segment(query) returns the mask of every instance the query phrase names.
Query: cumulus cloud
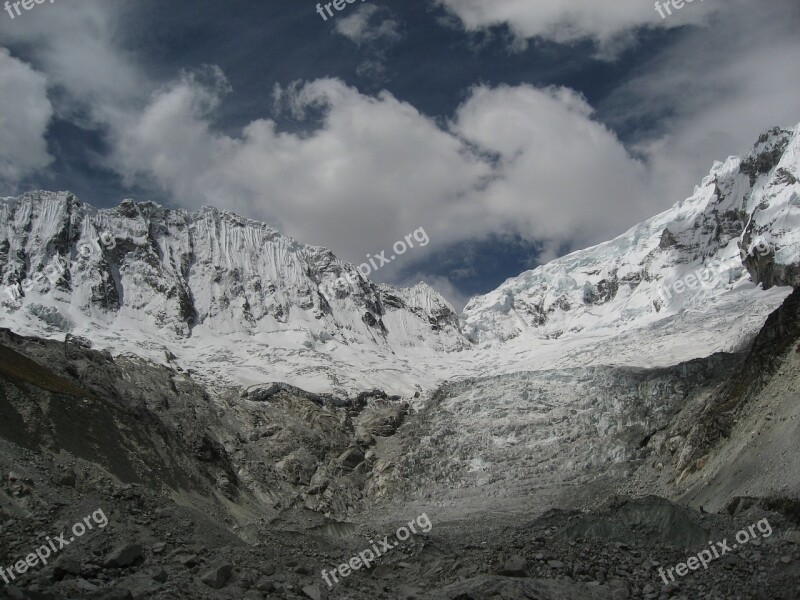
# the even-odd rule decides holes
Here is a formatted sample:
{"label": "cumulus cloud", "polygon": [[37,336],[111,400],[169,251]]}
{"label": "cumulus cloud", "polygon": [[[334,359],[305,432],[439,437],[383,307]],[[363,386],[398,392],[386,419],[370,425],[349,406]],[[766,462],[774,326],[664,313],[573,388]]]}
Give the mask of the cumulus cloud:
{"label": "cumulus cloud", "polygon": [[599,241],[619,232],[620,224],[652,214],[655,206],[648,201],[646,172],[642,165],[631,157],[613,132],[592,118],[593,110],[580,95],[566,88],[537,89],[530,86],[502,86],[498,88],[477,87],[459,111],[453,130],[484,151],[499,156],[494,179],[480,195],[483,206],[498,230],[505,224],[512,227],[525,239],[559,245],[570,240]]}
{"label": "cumulus cloud", "polygon": [[361,6],[352,14],[337,21],[334,30],[358,45],[379,42],[395,42],[400,40],[399,23],[391,17],[381,18],[381,16],[388,13],[388,10],[371,4]]}
{"label": "cumulus cloud", "polygon": [[129,177],[150,176],[179,203],[194,207],[206,203],[220,205],[271,221],[297,237],[349,252],[353,259],[397,236],[425,225],[447,205],[465,197],[491,170],[477,158],[465,152],[461,142],[409,105],[384,92],[377,97],[366,96],[336,79],[319,80],[286,90],[284,100],[298,114],[321,106],[325,111],[322,127],[310,134],[298,135],[278,131],[273,120],[252,121],[236,138],[213,132],[210,96],[218,98],[218,92],[195,79],[186,77],[157,94],[136,123],[120,132],[115,159],[118,169]]}
{"label": "cumulus cloud", "polygon": [[0,182],[12,188],[25,177],[48,166],[53,161],[48,152],[45,134],[54,111],[47,95],[47,81],[45,76],[25,63],[11,56],[6,48],[0,48],[0,106],[4,107],[0,119]]}
{"label": "cumulus cloud", "polygon": [[88,127],[121,120],[147,100],[152,86],[151,80],[137,65],[134,57],[124,50],[121,43],[126,30],[124,12],[104,0],[82,0],[77,3],[56,3],[25,14],[24,27],[22,22],[0,19],[0,37],[7,45],[18,44],[24,47],[31,63],[38,70],[46,74],[49,86],[64,92],[57,95],[54,101],[56,111],[59,116]]}
{"label": "cumulus cloud", "polygon": [[312,109],[323,111],[321,128],[303,135],[278,131],[273,120],[254,120],[235,138],[214,131],[212,115],[226,88],[221,72],[214,70],[217,80],[209,83],[191,75],[160,91],[135,123],[117,133],[115,166],[130,179],[150,177],[182,205],[215,204],[272,221],[294,236],[333,247],[355,261],[387,240],[422,226],[443,245],[511,230],[529,240],[549,240],[556,245],[575,238],[597,241],[617,230],[620,224],[653,211],[644,201],[647,182],[641,165],[630,157],[614,134],[592,118],[592,110],[581,96],[565,88],[537,89],[529,86],[474,89],[446,128],[384,91],[376,97],[362,94],[337,79],[318,80],[282,90],[279,96],[299,118]]}
{"label": "cumulus cloud", "polygon": [[561,43],[568,43],[583,39],[592,39],[599,43],[605,53],[612,52],[633,39],[629,35],[633,29],[643,27],[654,27],[672,28],[701,23],[711,14],[724,8],[732,9],[745,0],[731,0],[724,2],[701,2],[688,3],[667,18],[662,18],[655,9],[653,2],[638,0],[609,0],[600,2],[596,0],[437,0],[457,17],[467,30],[474,31],[506,24],[519,39],[542,38]]}

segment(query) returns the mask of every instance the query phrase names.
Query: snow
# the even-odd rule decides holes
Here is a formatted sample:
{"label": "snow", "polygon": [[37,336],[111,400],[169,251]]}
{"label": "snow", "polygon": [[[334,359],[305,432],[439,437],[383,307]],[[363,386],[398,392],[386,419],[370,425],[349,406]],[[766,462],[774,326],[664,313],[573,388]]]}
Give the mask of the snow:
{"label": "snow", "polygon": [[[460,318],[446,300],[424,283],[405,290],[369,282],[353,267],[323,248],[301,244],[263,224],[208,207],[193,214],[129,200],[112,209],[99,210],[80,202],[69,193],[33,192],[17,198],[0,198],[0,282],[6,286],[38,273],[58,257],[70,264],[66,276],[53,287],[47,282],[15,303],[0,291],[0,325],[21,334],[60,339],[67,333],[82,336],[117,355],[129,353],[192,371],[194,378],[243,386],[280,380],[311,391],[347,394],[376,387],[408,397],[449,380],[520,372],[608,365],[665,366],[718,352],[741,350],[792,288],[755,285],[743,259],[758,241],[770,244],[777,265],[798,265],[800,249],[800,125],[792,132],[773,132],[761,139],[751,155],[717,163],[691,197],[612,240],[571,254],[509,280],[485,296],[471,299]],[[752,173],[757,157],[781,148],[780,160],[765,172]],[[675,293],[675,284],[695,281],[692,276],[703,276],[703,283]],[[97,244],[104,231],[113,235],[114,246]],[[77,251],[84,243],[96,249],[87,257]]]}

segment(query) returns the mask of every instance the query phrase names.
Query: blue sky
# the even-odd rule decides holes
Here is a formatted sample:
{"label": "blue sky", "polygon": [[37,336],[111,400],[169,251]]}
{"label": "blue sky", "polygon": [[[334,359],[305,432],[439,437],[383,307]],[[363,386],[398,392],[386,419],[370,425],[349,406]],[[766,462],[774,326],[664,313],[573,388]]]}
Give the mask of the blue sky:
{"label": "blue sky", "polygon": [[796,125],[799,105],[800,8],[791,0],[717,0],[688,4],[663,20],[650,1],[521,0],[370,0],[352,3],[324,22],[312,2],[280,0],[170,1],[55,0],[14,17],[0,12],[0,193],[11,196],[29,189],[71,190],[86,202],[107,208],[128,197],[191,209],[210,203],[267,222],[304,242],[328,246],[348,261],[359,262],[423,226],[432,243],[408,253],[378,273],[377,279],[405,285],[424,278],[461,307],[468,296],[491,290],[508,277],[571,250],[608,239],[687,196],[715,161],[746,151],[761,131],[774,125]]}

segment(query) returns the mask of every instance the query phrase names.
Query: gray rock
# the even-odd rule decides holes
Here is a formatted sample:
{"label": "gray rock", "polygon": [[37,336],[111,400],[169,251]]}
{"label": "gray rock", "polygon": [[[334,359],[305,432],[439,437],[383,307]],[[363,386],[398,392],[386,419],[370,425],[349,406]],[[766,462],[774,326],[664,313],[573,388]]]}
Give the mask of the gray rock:
{"label": "gray rock", "polygon": [[527,562],[525,558],[519,555],[515,555],[510,557],[506,560],[500,573],[502,575],[513,577],[527,577]]}
{"label": "gray rock", "polygon": [[154,581],[161,583],[165,583],[168,579],[168,573],[163,569],[157,569],[156,571],[152,572],[151,577]]}
{"label": "gray rock", "polygon": [[180,555],[175,558],[177,562],[185,567],[190,568],[196,566],[200,564],[201,560],[197,555],[193,554],[189,555]]}
{"label": "gray rock", "polygon": [[233,566],[229,564],[222,564],[211,569],[202,575],[200,579],[203,583],[215,589],[220,589],[226,585],[230,580],[233,574]]}
{"label": "gray rock", "polygon": [[54,579],[61,579],[67,575],[72,575],[77,576],[81,574],[81,563],[77,560],[73,558],[62,555],[54,565]]}
{"label": "gray rock", "polygon": [[82,592],[89,593],[96,592],[100,587],[82,578],[77,578],[75,583],[78,590]]}
{"label": "gray rock", "polygon": [[318,585],[309,585],[302,588],[303,593],[311,600],[323,600],[323,593]]}
{"label": "gray rock", "polygon": [[4,590],[7,596],[13,600],[25,600],[26,596],[21,589],[13,585],[9,585],[4,588]]}
{"label": "gray rock", "polygon": [[[275,586],[272,580],[271,580],[266,577],[262,576],[258,581],[255,587],[259,590],[263,592],[271,592],[275,590]],[[274,574],[274,568],[273,571]]]}
{"label": "gray rock", "polygon": [[154,544],[153,543],[152,549],[151,547],[153,553],[156,554],[161,554],[166,548],[167,544],[164,542],[158,542]]}
{"label": "gray rock", "polygon": [[144,548],[139,544],[132,544],[117,548],[107,556],[104,564],[108,568],[124,568],[136,564],[144,559]]}
{"label": "gray rock", "polygon": [[338,460],[343,467],[353,469],[364,461],[364,454],[358,447],[351,447],[346,450],[339,456]]}
{"label": "gray rock", "polygon": [[67,487],[75,488],[77,484],[77,477],[74,471],[70,470],[60,476],[56,481],[57,484],[62,486]]}

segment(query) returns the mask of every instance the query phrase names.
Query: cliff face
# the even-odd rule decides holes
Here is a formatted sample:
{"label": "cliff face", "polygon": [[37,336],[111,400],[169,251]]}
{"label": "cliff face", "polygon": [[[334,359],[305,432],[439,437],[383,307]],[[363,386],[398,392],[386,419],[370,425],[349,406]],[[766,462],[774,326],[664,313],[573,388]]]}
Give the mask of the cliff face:
{"label": "cliff face", "polygon": [[[0,258],[2,283],[10,285],[38,277],[34,292],[53,291],[55,296],[87,316],[103,314],[108,321],[123,315],[147,321],[178,337],[188,337],[198,325],[222,333],[233,330],[254,334],[260,331],[289,330],[303,325],[321,335],[342,335],[345,329],[354,340],[403,344],[417,336],[442,349],[457,349],[465,344],[459,338],[458,321],[446,301],[425,285],[410,291],[376,287],[361,276],[353,266],[337,259],[329,250],[298,243],[263,224],[208,207],[193,215],[181,210],[169,210],[155,204],[126,201],[111,210],[98,210],[79,202],[73,195],[41,192],[0,200]],[[406,311],[411,332],[390,330],[382,320],[392,310]],[[435,320],[445,332],[443,336],[429,324]],[[53,273],[66,263],[67,267],[58,277]],[[394,301],[387,307],[387,296]]]}
{"label": "cliff face", "polygon": [[[405,290],[374,284],[363,277],[353,265],[343,262],[326,249],[301,244],[263,224],[208,207],[194,214],[146,203],[124,202],[110,210],[96,210],[67,193],[38,192],[0,200],[0,280],[4,286],[0,321],[19,331],[54,337],[68,333],[85,336],[116,352],[130,351],[163,361],[165,354],[188,359],[206,354],[200,364],[225,362],[229,372],[242,364],[242,354],[267,370],[243,377],[247,383],[286,378],[313,389],[349,388],[347,375],[339,386],[334,371],[357,373],[381,356],[388,361],[397,349],[420,347],[447,352],[468,348],[459,318],[447,301],[424,283]],[[302,371],[329,369],[332,374],[303,379]],[[381,385],[383,381],[364,378],[349,389]],[[286,361],[294,371],[270,369],[268,364]],[[330,367],[334,348],[339,350],[341,368]]]}

